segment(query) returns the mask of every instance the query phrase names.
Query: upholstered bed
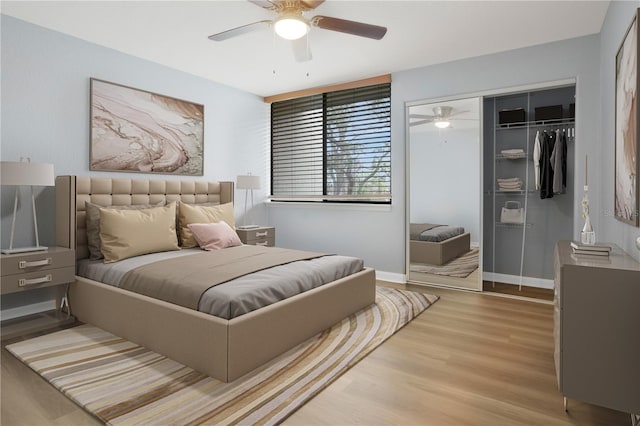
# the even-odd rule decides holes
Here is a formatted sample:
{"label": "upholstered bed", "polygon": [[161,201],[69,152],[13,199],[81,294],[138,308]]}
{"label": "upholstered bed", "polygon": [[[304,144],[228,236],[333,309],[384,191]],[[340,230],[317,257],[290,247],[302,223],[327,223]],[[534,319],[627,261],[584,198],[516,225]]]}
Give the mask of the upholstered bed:
{"label": "upholstered bed", "polygon": [[[358,272],[231,319],[225,319],[79,276],[70,286],[69,299],[72,313],[82,322],[90,323],[119,336],[144,346],[222,381],[232,381],[299,343],[332,325],[350,314],[375,302],[375,274],[372,269],[364,268]],[[162,180],[90,178],[71,176],[56,177],[56,239],[58,245],[76,249],[76,257],[81,264],[89,255],[85,222],[85,201],[103,206],[149,205],[180,200],[190,204],[223,204],[233,201],[233,182],[203,182]]]}
{"label": "upholstered bed", "polygon": [[[442,265],[462,255],[470,250],[470,233],[465,233],[463,228],[429,224],[416,224],[412,223],[410,226],[410,262],[435,265]],[[431,241],[421,239],[424,234],[431,234]]]}

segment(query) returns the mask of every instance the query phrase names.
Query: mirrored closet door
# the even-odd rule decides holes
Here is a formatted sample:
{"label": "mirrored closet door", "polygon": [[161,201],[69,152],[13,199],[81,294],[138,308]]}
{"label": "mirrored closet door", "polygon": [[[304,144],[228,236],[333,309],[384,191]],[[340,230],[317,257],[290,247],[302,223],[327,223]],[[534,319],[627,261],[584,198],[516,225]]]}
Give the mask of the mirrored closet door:
{"label": "mirrored closet door", "polygon": [[482,290],[481,251],[481,161],[482,157],[481,142],[480,97],[433,102],[428,101],[411,103],[407,107],[407,185],[408,189],[407,264],[408,281],[413,283],[438,285],[477,290]]}

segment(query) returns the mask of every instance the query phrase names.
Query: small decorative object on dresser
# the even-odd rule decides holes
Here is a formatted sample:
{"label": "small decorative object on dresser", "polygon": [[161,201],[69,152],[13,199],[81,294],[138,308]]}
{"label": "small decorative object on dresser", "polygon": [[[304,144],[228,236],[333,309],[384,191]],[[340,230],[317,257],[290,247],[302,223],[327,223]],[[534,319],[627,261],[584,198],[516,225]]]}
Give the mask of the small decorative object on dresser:
{"label": "small decorative object on dresser", "polygon": [[275,227],[260,226],[255,228],[249,229],[236,229],[241,241],[245,244],[250,245],[256,245],[267,246],[271,247],[275,245]]}
{"label": "small decorative object on dresser", "polygon": [[[75,278],[75,251],[69,248],[57,247],[52,247],[39,252],[0,255],[1,275],[1,285],[0,290],[2,294],[16,293],[45,287],[56,286],[73,282]],[[2,339],[6,339],[56,327],[76,321],[71,315],[67,301],[66,290],[60,299],[60,309],[43,313],[2,321]],[[61,313],[62,309],[66,309],[66,314]]]}
{"label": "small decorative object on dresser", "polygon": [[582,216],[585,221],[583,228],[581,232],[581,243],[587,245],[594,245],[596,241],[595,238],[595,232],[592,226],[589,213],[588,186],[588,158],[589,157],[585,156],[585,175],[584,194],[583,198],[581,202],[582,212]]}

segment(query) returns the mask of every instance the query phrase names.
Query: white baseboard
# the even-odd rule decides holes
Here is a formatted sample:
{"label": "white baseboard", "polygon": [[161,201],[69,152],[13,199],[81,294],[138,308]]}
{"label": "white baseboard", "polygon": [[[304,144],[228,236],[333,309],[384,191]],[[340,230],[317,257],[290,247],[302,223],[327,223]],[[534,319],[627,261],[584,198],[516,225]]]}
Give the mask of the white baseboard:
{"label": "white baseboard", "polygon": [[[505,274],[492,273],[488,272],[483,272],[483,280],[500,282],[517,285],[521,284],[526,286],[533,287],[550,289],[554,289],[554,280],[530,277],[522,277],[522,281],[520,280],[520,276]],[[377,270],[376,271],[376,278],[380,280],[396,283],[405,284],[408,282],[405,274],[395,273]]]}
{"label": "white baseboard", "polygon": [[406,275],[404,274],[394,273],[376,270],[376,279],[395,283],[404,284],[406,283]]}
{"label": "white baseboard", "polygon": [[518,285],[522,285],[530,287],[535,287],[539,288],[552,289],[554,288],[554,280],[530,277],[523,277],[512,275],[487,272],[483,272],[483,280],[488,281],[493,281],[510,284]]}
{"label": "white baseboard", "polygon": [[0,312],[0,317],[2,320],[6,320],[47,311],[51,310],[56,309],[56,300],[50,300],[46,301],[14,308],[5,309]]}

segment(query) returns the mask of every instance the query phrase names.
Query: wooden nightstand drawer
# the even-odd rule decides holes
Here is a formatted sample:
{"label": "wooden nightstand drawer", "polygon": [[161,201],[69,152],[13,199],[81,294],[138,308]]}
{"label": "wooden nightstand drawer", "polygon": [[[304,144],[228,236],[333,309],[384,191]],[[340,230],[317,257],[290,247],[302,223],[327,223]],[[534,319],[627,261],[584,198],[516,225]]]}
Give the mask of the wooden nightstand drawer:
{"label": "wooden nightstand drawer", "polygon": [[75,251],[68,249],[54,248],[50,248],[46,251],[29,253],[25,253],[9,255],[2,255],[1,260],[1,273],[3,277],[15,274],[20,274],[37,271],[62,268],[71,266],[75,267]]}
{"label": "wooden nightstand drawer", "polygon": [[11,293],[21,291],[31,290],[37,288],[47,287],[72,282],[75,278],[75,266],[69,266],[62,268],[45,270],[8,275],[3,275],[1,279],[0,288],[2,294]]}
{"label": "wooden nightstand drawer", "polygon": [[258,227],[260,228],[242,229],[237,229],[236,231],[241,241],[245,244],[253,245],[274,246],[275,242],[275,227]]}
{"label": "wooden nightstand drawer", "polygon": [[262,228],[244,229],[238,229],[237,232],[241,239],[249,241],[265,239],[270,238],[275,238],[275,228],[271,227],[260,227]]}
{"label": "wooden nightstand drawer", "polygon": [[246,243],[247,244],[259,246],[266,246],[273,247],[275,242],[275,238],[264,238],[257,240],[253,240]]}

